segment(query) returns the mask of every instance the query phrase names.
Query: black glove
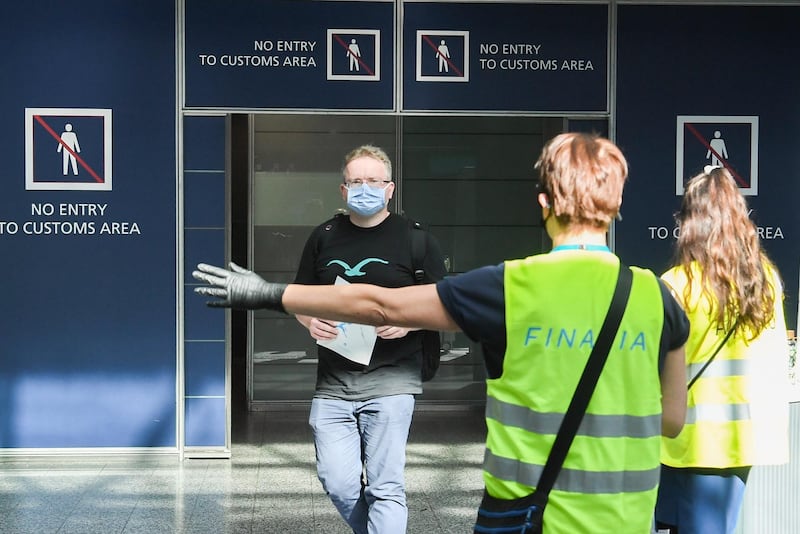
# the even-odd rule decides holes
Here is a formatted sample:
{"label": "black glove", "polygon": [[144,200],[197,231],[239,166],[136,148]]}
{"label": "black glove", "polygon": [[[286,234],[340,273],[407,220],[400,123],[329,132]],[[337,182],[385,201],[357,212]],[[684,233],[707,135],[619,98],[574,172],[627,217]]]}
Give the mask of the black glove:
{"label": "black glove", "polygon": [[282,303],[282,297],[285,290],[286,284],[268,282],[255,273],[230,262],[231,270],[200,263],[192,274],[195,279],[207,283],[210,287],[203,286],[195,288],[195,292],[202,295],[216,297],[223,300],[210,301],[206,304],[211,307],[223,307],[248,310],[263,309],[270,309],[286,313]]}

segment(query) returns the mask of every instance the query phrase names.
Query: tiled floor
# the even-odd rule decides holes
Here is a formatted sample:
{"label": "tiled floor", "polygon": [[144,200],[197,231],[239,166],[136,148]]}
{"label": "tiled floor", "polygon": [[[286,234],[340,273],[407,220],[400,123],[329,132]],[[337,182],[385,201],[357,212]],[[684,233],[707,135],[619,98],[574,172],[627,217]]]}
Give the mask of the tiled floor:
{"label": "tiled floor", "polygon": [[[343,534],[350,532],[328,499],[316,477],[312,439],[306,422],[307,410],[283,412],[253,412],[235,417],[231,460],[191,459],[181,461],[172,455],[53,457],[0,457],[0,534],[38,534],[265,533]],[[471,532],[474,516],[482,492],[481,469],[485,428],[482,411],[466,410],[454,412],[426,411],[416,413],[409,442],[406,474],[409,511],[408,534],[447,534]]]}

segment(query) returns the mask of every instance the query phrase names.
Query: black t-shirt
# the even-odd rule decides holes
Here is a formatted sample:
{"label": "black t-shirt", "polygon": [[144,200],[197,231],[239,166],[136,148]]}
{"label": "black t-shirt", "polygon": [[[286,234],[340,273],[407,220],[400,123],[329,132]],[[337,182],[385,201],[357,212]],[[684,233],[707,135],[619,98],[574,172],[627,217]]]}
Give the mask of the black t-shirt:
{"label": "black t-shirt", "polygon": [[[402,287],[415,284],[411,253],[411,231],[426,232],[426,251],[423,266],[425,274],[424,282],[436,282],[445,276],[445,267],[439,244],[433,236],[425,230],[412,229],[409,220],[397,214],[391,214],[376,227],[364,228],[352,224],[348,216],[337,216],[315,228],[306,243],[294,283],[310,285],[334,284],[338,276],[350,283],[367,283],[387,287]],[[397,394],[418,394],[422,392],[420,373],[422,342],[422,333],[414,331],[402,338],[390,340],[377,339],[370,364],[366,367],[351,361],[324,347],[318,346],[317,384],[315,396],[351,400],[364,400],[376,397]]]}

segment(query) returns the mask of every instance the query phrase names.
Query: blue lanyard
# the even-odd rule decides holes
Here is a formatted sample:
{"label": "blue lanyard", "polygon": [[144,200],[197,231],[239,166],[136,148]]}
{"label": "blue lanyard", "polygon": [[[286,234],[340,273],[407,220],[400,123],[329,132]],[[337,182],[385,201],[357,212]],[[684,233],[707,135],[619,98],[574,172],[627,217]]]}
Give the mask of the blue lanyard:
{"label": "blue lanyard", "polygon": [[570,250],[581,250],[590,251],[607,252],[611,252],[607,245],[583,244],[574,244],[572,245],[561,245],[556,247],[551,250],[551,252],[554,252]]}

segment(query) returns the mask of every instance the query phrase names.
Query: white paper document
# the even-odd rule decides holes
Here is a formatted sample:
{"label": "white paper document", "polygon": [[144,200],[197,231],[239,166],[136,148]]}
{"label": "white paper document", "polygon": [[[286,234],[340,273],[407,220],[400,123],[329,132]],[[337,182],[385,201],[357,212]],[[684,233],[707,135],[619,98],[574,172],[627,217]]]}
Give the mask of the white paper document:
{"label": "white paper document", "polygon": [[[338,334],[336,339],[330,340],[318,340],[317,344],[327,348],[336,352],[342,356],[350,360],[363,365],[368,365],[376,342],[377,337],[376,330],[374,326],[342,322],[337,325]],[[350,283],[338,276],[334,285],[345,284]]]}

